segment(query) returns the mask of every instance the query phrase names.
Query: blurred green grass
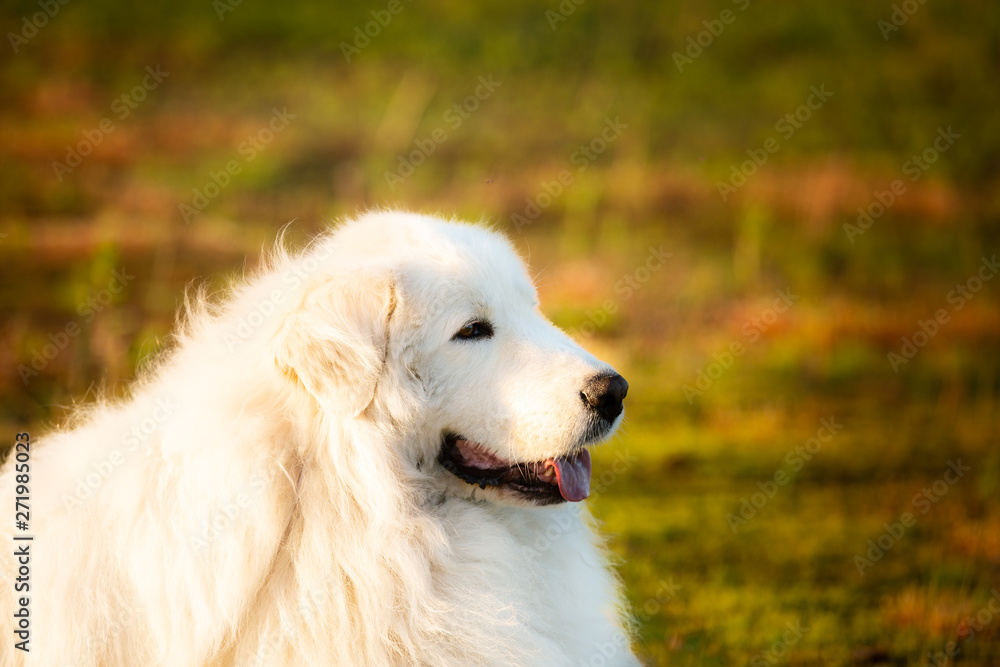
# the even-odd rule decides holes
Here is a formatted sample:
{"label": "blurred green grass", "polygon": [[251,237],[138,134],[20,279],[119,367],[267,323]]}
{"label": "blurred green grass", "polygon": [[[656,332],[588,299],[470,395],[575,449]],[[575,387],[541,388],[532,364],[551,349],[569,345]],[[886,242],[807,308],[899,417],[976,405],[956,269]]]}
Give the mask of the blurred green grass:
{"label": "blurred green grass", "polygon": [[[990,281],[896,374],[885,357],[947,302],[948,293],[1000,249],[1000,80],[1000,7],[991,2],[926,3],[885,41],[875,22],[891,17],[892,3],[751,3],[680,73],[672,57],[733,2],[583,3],[553,32],[545,15],[556,3],[408,4],[348,64],[340,47],[384,5],[338,7],[293,0],[276,5],[242,3],[220,21],[210,2],[139,5],[99,0],[68,4],[0,67],[5,102],[0,111],[0,309],[0,358],[9,372],[0,377],[0,423],[6,432],[41,429],[102,387],[120,394],[143,360],[165,345],[185,285],[199,278],[220,289],[291,219],[290,239],[299,245],[330,221],[370,206],[391,205],[490,220],[509,232],[534,268],[547,314],[624,373],[631,383],[626,428],[595,460],[595,510],[605,524],[640,624],[640,650],[652,664],[922,664],[957,637],[965,665],[993,665],[1000,659],[1000,618],[969,635],[960,623],[983,608],[1000,581],[1000,355],[1000,282]],[[958,458],[972,467],[863,577],[852,561]],[[962,136],[853,244],[843,229],[948,125]],[[834,94],[724,203],[715,185],[776,133],[775,124],[822,84]],[[61,182],[51,166],[107,116],[116,126]],[[244,167],[189,224],[179,211],[231,159]],[[735,533],[726,519],[779,470],[791,478]],[[391,186],[384,176],[439,127],[448,134],[403,183]],[[158,64],[171,74],[120,120],[110,106]],[[572,155],[615,117],[629,127],[580,172]],[[831,416],[844,427],[796,472],[785,460]],[[25,384],[16,371],[74,321],[81,329]],[[265,127],[276,107],[295,116],[249,163],[238,147]],[[564,169],[575,177],[527,227],[511,223]],[[456,127],[445,116],[489,74],[502,84]],[[107,287],[116,268],[136,276],[87,323],[78,306]],[[683,391],[736,341],[746,349],[690,402]],[[743,330],[787,288],[799,298],[753,339]],[[38,4],[16,1],[0,11],[3,33],[18,32]],[[790,622],[808,628],[781,656],[762,653],[781,639]],[[641,273],[652,246],[672,254],[660,269]],[[621,475],[612,467],[622,451],[635,459]],[[681,588],[666,596],[663,581]]]}

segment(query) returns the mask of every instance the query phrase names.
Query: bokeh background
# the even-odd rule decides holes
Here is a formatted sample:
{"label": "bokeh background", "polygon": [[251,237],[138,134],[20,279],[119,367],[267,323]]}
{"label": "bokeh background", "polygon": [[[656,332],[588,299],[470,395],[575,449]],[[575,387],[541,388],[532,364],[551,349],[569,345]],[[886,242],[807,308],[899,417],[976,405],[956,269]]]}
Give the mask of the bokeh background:
{"label": "bokeh background", "polygon": [[165,346],[186,285],[198,280],[219,288],[254,265],[283,225],[295,247],[332,222],[372,206],[391,206],[489,221],[508,232],[533,267],[547,314],[629,378],[628,420],[621,436],[596,457],[593,506],[606,528],[638,620],[637,649],[650,665],[1000,664],[1000,375],[1000,279],[992,262],[1000,248],[1000,5],[986,1],[890,0],[813,3],[737,0],[608,3],[595,0],[320,3],[301,0],[181,0],[170,3],[41,0],[3,3],[0,67],[0,309],[0,429],[40,431],[100,391],[123,394],[139,363]]}

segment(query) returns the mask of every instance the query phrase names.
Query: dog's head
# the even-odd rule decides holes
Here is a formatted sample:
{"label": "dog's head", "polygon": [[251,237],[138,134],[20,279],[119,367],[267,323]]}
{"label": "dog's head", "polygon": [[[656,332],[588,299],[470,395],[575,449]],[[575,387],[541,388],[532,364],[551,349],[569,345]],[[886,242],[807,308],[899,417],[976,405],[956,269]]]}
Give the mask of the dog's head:
{"label": "dog's head", "polygon": [[591,467],[588,446],[607,438],[620,424],[628,383],[609,366],[592,357],[540,313],[536,292],[521,260],[502,236],[484,229],[421,216],[379,213],[341,227],[325,244],[332,258],[314,275],[277,335],[278,365],[303,386],[325,412],[346,418],[373,419],[409,405],[411,436],[403,455],[451,493],[501,502],[540,504],[583,500],[589,493]]}

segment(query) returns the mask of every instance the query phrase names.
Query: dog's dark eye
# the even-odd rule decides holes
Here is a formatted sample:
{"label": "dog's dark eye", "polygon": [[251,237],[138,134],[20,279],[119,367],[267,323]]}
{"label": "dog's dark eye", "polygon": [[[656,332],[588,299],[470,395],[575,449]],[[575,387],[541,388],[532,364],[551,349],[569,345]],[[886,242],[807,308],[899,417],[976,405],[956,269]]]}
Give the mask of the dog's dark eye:
{"label": "dog's dark eye", "polygon": [[470,340],[475,339],[488,338],[492,336],[494,332],[492,325],[484,321],[476,321],[468,323],[464,326],[453,336],[453,340]]}

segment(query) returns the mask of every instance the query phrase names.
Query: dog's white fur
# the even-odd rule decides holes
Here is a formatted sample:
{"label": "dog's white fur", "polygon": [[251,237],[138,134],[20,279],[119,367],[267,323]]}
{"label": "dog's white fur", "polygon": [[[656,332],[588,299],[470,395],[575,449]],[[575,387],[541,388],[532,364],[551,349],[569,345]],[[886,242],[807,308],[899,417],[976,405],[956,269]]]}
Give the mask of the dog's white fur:
{"label": "dog's white fur", "polygon": [[[279,248],[266,269],[222,300],[194,297],[174,347],[133,388],[127,401],[102,402],[76,415],[71,426],[41,438],[31,447],[31,653],[13,650],[13,584],[0,581],[0,665],[499,665],[635,665],[619,590],[583,502],[538,507],[461,481],[436,462],[443,432],[459,432],[511,460],[534,461],[570,453],[586,437],[580,389],[586,377],[608,369],[543,318],[523,265],[503,236],[480,228],[410,214],[379,212],[342,225],[293,258]],[[470,320],[489,317],[497,335],[484,341],[453,341],[452,335]],[[8,580],[16,570],[8,521],[3,522],[1,564]],[[0,479],[0,499],[13,503],[12,459]]]}

